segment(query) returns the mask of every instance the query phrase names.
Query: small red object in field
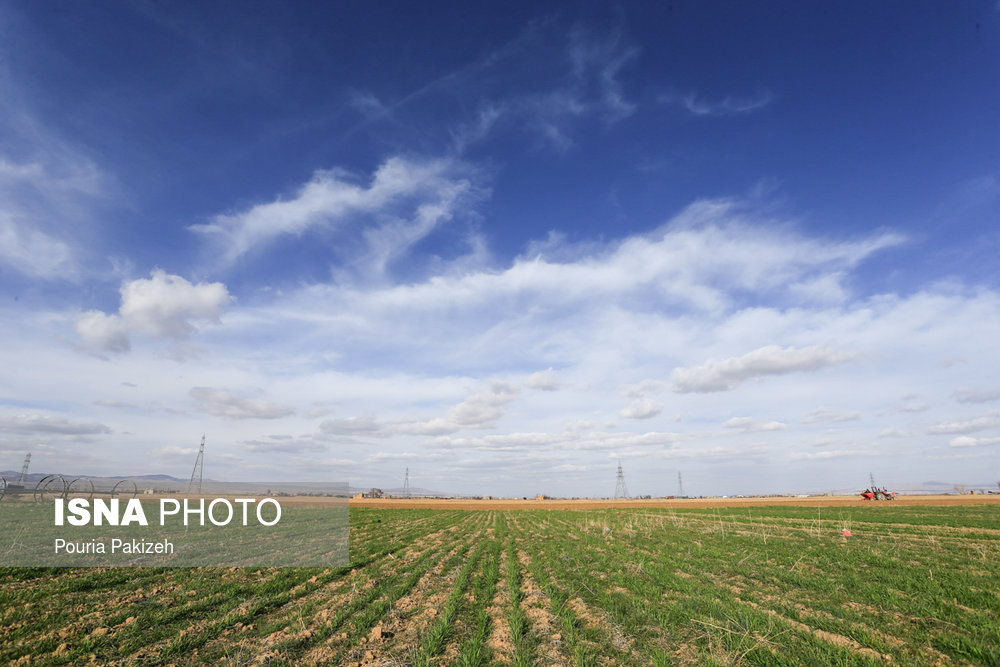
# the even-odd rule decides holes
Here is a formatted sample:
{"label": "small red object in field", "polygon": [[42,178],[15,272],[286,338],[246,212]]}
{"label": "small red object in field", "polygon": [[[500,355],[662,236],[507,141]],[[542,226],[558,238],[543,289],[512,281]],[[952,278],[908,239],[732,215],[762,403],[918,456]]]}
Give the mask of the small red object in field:
{"label": "small red object in field", "polygon": [[848,529],[844,529],[842,533],[843,538],[844,537],[851,537],[852,535],[851,531]]}

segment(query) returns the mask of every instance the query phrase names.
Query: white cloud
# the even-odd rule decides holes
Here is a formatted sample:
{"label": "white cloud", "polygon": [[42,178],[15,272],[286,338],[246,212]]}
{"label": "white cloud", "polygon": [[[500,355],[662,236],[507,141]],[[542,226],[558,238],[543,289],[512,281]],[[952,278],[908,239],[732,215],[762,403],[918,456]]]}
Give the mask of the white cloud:
{"label": "white cloud", "polygon": [[952,395],[955,400],[959,403],[965,404],[972,403],[985,403],[1000,400],[1000,389],[993,389],[964,387],[954,391]]}
{"label": "white cloud", "polygon": [[869,450],[828,450],[817,452],[796,452],[791,454],[791,458],[795,460],[822,460],[836,458],[859,457],[865,457],[874,455],[875,453]]}
{"label": "white cloud", "polygon": [[991,412],[964,419],[952,420],[939,422],[933,425],[928,429],[928,433],[933,434],[966,434],[986,430],[992,428],[1000,427],[1000,410]]}
{"label": "white cloud", "polygon": [[824,408],[819,408],[809,412],[800,422],[805,424],[816,423],[840,423],[860,420],[862,416],[860,412],[854,411],[835,411]]}
{"label": "white cloud", "polygon": [[38,278],[50,279],[67,277],[74,272],[73,256],[69,245],[39,230],[18,224],[12,216],[0,210],[0,264],[5,264],[26,275]]}
{"label": "white cloud", "polygon": [[759,432],[783,430],[788,428],[787,424],[777,421],[767,421],[746,417],[734,417],[723,423],[724,428],[735,430],[744,433],[752,433]]}
{"label": "white cloud", "polygon": [[526,378],[523,383],[526,387],[549,392],[556,391],[561,387],[558,381],[557,373],[551,367],[545,370],[533,373]]}
{"label": "white cloud", "polygon": [[345,418],[331,419],[320,422],[319,429],[322,434],[331,435],[354,435],[356,436],[381,434],[383,427],[374,416],[369,415]]}
{"label": "white cloud", "polygon": [[363,295],[373,307],[390,308],[467,307],[489,302],[494,308],[517,296],[547,306],[559,304],[565,307],[600,303],[630,295],[660,306],[673,305],[711,311],[721,310],[730,305],[733,290],[753,291],[761,298],[789,299],[789,286],[827,271],[839,271],[845,266],[852,266],[877,251],[900,242],[899,236],[884,234],[854,242],[822,243],[742,225],[739,208],[734,202],[716,201],[693,204],[676,217],[662,230],[648,236],[635,236],[570,261],[550,261],[544,256],[523,257],[501,272],[481,271],[457,277],[438,277],[422,284],[401,286]]}
{"label": "white cloud", "polygon": [[277,419],[295,414],[295,409],[289,406],[283,405],[260,399],[252,399],[223,390],[209,387],[193,387],[189,393],[199,404],[197,409],[208,414],[234,419]]}
{"label": "white cloud", "polygon": [[438,417],[420,420],[398,419],[393,422],[393,429],[400,433],[416,435],[442,435],[454,433],[469,428],[489,428],[505,414],[505,406],[517,397],[519,390],[516,386],[494,379],[484,389],[474,392],[464,401],[450,408],[445,418]]}
{"label": "white cloud", "polygon": [[130,349],[130,333],[140,333],[155,339],[183,340],[198,331],[193,323],[219,323],[223,308],[233,300],[223,283],[200,283],[193,285],[183,278],[157,269],[151,272],[151,278],[125,282],[120,289],[121,303],[118,314],[108,315],[100,311],[88,311],[77,317],[76,330],[82,339],[100,349],[112,352],[124,352]]}
{"label": "white cloud", "polygon": [[495,421],[504,414],[503,408],[517,396],[519,390],[514,386],[498,380],[492,380],[486,389],[475,393],[463,402],[450,410],[448,416],[452,422],[461,426],[481,427]]}
{"label": "white cloud", "polygon": [[632,401],[624,408],[620,411],[619,415],[624,418],[640,420],[654,417],[662,412],[663,406],[655,401],[643,398],[639,398]]}
{"label": "white cloud", "polygon": [[0,416],[0,433],[9,433],[31,435],[53,434],[58,435],[94,435],[111,433],[111,429],[105,424],[72,422],[64,418],[33,414],[22,414],[18,415]]}
{"label": "white cloud", "polygon": [[637,384],[623,385],[619,388],[619,392],[624,396],[628,398],[640,398],[644,397],[649,393],[656,393],[661,391],[667,387],[663,382],[646,378]]}
{"label": "white cloud", "polygon": [[[72,218],[75,227],[86,227],[89,216],[86,208],[94,199],[103,195],[105,188],[105,178],[92,162],[68,149],[51,142],[49,146],[34,146],[31,151],[35,156],[27,161],[14,161],[0,154],[0,267],[9,267],[29,277],[46,280],[73,279],[79,275],[78,254],[73,243],[81,244],[81,240],[73,239],[63,221]],[[29,127],[19,127],[13,132],[28,131]]]}
{"label": "white cloud", "polygon": [[959,436],[952,439],[949,443],[950,446],[959,448],[964,447],[969,447],[990,446],[1000,444],[1000,438],[978,438],[967,436]]}
{"label": "white cloud", "polygon": [[619,393],[627,398],[633,399],[619,413],[620,417],[639,420],[651,418],[661,413],[663,409],[663,405],[656,401],[645,397],[649,393],[657,393],[663,390],[665,386],[662,382],[647,379],[635,384],[627,384],[619,387]]}
{"label": "white cloud", "polygon": [[131,347],[127,326],[119,315],[108,315],[100,311],[87,311],[78,317],[75,325],[77,333],[87,342],[99,349],[111,352],[120,353],[129,351]]}
{"label": "white cloud", "polygon": [[190,229],[220,244],[223,250],[223,261],[231,262],[257,247],[270,243],[281,236],[299,236],[314,228],[334,229],[357,216],[385,215],[389,221],[369,229],[366,234],[374,261],[384,265],[393,255],[426,235],[439,223],[450,218],[460,198],[475,193],[468,168],[454,161],[443,159],[420,162],[393,156],[378,167],[366,186],[345,171],[336,169],[319,171],[290,198],[281,198],[235,213],[219,215],[209,224],[191,225]]}
{"label": "white cloud", "polygon": [[[748,114],[762,109],[773,101],[773,95],[767,91],[761,91],[754,95],[744,97],[728,96],[716,102],[710,102],[693,93],[686,95],[679,100],[688,111],[699,116],[714,116],[718,117]],[[661,97],[661,101],[672,101],[677,98],[669,97]]]}
{"label": "white cloud", "polygon": [[784,348],[774,345],[757,349],[742,356],[718,361],[712,360],[700,366],[674,369],[672,390],[679,393],[700,392],[716,392],[734,389],[747,380],[759,377],[817,370],[849,359],[854,355],[825,346],[815,346],[799,349],[792,347]]}

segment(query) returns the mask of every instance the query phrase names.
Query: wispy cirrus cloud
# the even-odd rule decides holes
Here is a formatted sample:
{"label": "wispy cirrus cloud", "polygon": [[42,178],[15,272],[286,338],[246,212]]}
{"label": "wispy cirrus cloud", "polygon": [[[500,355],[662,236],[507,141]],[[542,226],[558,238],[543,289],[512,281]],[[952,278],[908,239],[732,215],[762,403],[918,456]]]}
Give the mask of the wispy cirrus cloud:
{"label": "wispy cirrus cloud", "polygon": [[79,248],[74,249],[74,238],[59,221],[68,217],[79,219],[86,217],[83,212],[95,200],[103,196],[106,179],[92,162],[66,150],[29,161],[15,161],[0,155],[0,266],[7,266],[30,278],[46,280],[71,279],[78,276],[80,269]]}
{"label": "wispy cirrus cloud", "polygon": [[675,92],[661,94],[657,100],[662,104],[680,105],[692,114],[697,116],[718,117],[736,116],[753,113],[763,109],[773,102],[775,96],[769,91],[763,90],[750,95],[741,96],[735,95],[728,95],[718,100],[710,100],[695,93],[680,94]]}
{"label": "wispy cirrus cloud", "polygon": [[424,237],[440,223],[450,219],[462,197],[475,195],[474,172],[465,165],[450,159],[420,161],[393,156],[381,164],[366,183],[343,169],[319,170],[290,197],[279,197],[270,202],[255,205],[246,210],[218,215],[210,223],[193,225],[188,228],[216,244],[221,250],[224,261],[232,262],[250,251],[267,245],[284,236],[301,236],[314,229],[334,230],[359,218],[370,221],[384,215],[384,222],[366,225],[364,232],[374,261],[382,267],[394,255]]}

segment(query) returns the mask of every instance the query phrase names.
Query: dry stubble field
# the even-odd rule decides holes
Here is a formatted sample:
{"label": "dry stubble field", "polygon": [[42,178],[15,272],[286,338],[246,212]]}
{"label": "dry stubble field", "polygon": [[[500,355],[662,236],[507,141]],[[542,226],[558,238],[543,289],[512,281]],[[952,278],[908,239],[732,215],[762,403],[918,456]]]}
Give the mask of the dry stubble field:
{"label": "dry stubble field", "polygon": [[60,570],[48,568],[0,569],[0,661],[16,664],[165,663],[424,665],[772,664],[909,665],[1000,664],[1000,496],[908,498],[892,503],[867,503],[853,499],[731,499],[727,501],[368,501],[351,504],[351,567],[326,569],[166,568]]}

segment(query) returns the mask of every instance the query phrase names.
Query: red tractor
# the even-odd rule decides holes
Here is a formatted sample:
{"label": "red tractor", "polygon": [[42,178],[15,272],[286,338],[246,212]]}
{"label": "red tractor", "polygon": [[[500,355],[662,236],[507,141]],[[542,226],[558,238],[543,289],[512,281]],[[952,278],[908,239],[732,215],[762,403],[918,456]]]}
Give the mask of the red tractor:
{"label": "red tractor", "polygon": [[878,487],[872,486],[864,491],[860,494],[863,499],[867,501],[880,500],[895,500],[895,493],[887,491],[885,488],[879,489]]}

